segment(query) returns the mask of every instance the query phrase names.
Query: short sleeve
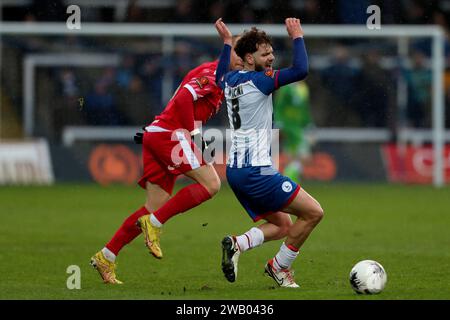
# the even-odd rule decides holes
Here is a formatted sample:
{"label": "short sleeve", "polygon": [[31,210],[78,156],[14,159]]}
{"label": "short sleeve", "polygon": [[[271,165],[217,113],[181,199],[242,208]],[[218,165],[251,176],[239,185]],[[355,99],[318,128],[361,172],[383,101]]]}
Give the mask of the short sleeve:
{"label": "short sleeve", "polygon": [[198,100],[198,99],[207,95],[214,92],[215,88],[217,87],[215,78],[213,76],[205,75],[206,76],[202,76],[193,78],[187,83],[183,86],[192,94],[194,101]]}

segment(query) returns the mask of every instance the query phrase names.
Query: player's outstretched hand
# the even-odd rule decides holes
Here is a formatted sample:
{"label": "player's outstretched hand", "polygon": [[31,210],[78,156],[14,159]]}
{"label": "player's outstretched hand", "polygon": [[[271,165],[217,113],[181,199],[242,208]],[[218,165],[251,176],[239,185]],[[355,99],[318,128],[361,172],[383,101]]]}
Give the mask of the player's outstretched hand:
{"label": "player's outstretched hand", "polygon": [[285,23],[288,34],[293,40],[300,37],[303,37],[304,33],[301,26],[300,21],[299,19],[295,18],[286,18],[285,21]]}
{"label": "player's outstretched hand", "polygon": [[217,30],[220,36],[224,42],[224,44],[232,45],[232,34],[231,32],[226,25],[222,20],[222,18],[219,18],[215,23],[216,30]]}

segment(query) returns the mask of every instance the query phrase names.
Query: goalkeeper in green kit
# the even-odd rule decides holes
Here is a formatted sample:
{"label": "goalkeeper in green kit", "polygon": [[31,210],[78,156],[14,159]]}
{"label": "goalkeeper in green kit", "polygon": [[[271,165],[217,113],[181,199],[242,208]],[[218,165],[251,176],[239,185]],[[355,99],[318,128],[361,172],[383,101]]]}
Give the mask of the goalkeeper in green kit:
{"label": "goalkeeper in green kit", "polygon": [[287,176],[298,183],[303,173],[303,169],[304,165],[311,161],[311,140],[308,132],[314,125],[310,110],[309,87],[304,81],[280,87],[274,99],[274,115],[276,127],[280,129],[281,141],[281,149],[287,157],[287,161],[283,174]]}

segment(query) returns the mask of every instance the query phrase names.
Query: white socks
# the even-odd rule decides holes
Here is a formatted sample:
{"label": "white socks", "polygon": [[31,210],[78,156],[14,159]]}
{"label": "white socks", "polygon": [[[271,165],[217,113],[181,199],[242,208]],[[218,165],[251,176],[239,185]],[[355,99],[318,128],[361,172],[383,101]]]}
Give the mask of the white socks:
{"label": "white socks", "polygon": [[293,251],[296,249],[294,247],[290,246],[291,247],[286,246],[284,242],[283,243],[280,248],[279,252],[278,252],[273,260],[273,265],[276,270],[285,269],[289,269],[299,253],[297,248],[297,251]]}
{"label": "white socks", "polygon": [[150,221],[152,225],[158,228],[161,228],[162,227],[162,223],[155,217],[153,213],[151,214],[150,215]]}
{"label": "white socks", "polygon": [[[292,246],[286,246],[284,242],[283,242],[278,253],[276,255],[273,260],[273,267],[278,271],[282,269],[290,269],[292,264],[298,255],[299,254],[299,250]],[[242,235],[236,237],[237,243],[241,252],[243,252],[256,247],[260,245],[264,242],[264,235],[261,229],[254,227]]]}
{"label": "white socks", "polygon": [[106,259],[109,260],[109,261],[114,263],[116,258],[116,255],[107,248],[105,247],[101,250]]}
{"label": "white socks", "polygon": [[250,249],[254,248],[260,245],[264,242],[264,235],[261,229],[254,227],[242,235],[236,237],[236,238],[240,251],[243,252]]}

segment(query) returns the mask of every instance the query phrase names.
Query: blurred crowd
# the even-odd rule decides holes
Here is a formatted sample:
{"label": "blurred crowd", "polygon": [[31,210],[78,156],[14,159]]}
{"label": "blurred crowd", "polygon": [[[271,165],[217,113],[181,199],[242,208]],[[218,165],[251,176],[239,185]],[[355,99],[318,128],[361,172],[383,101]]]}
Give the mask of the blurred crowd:
{"label": "blurred crowd", "polygon": [[[209,23],[220,17],[230,23],[280,23],[287,16],[301,17],[303,23],[324,24],[363,24],[367,21],[366,8],[371,5],[377,5],[381,8],[384,24],[416,24],[433,23],[440,19],[447,19],[450,8],[449,0],[329,0],[325,1],[317,0],[167,0],[163,1],[147,0],[121,0],[111,1],[111,5],[105,5],[105,1],[100,1],[99,5],[95,5],[96,0],[91,0],[87,12],[83,12],[83,21],[108,22],[162,22],[185,23]],[[59,21],[66,15],[66,7],[70,4],[77,4],[77,1],[54,0],[29,0],[27,6],[19,6],[9,5],[4,8],[3,20],[14,20]]]}
{"label": "blurred crowd", "polygon": [[[54,136],[59,136],[64,125],[142,125],[149,122],[163,109],[166,102],[162,93],[162,86],[168,75],[175,89],[185,74],[199,63],[216,58],[221,49],[217,45],[192,39],[176,38],[174,54],[170,57],[162,55],[160,39],[139,39],[132,45],[125,41],[89,40],[72,37],[47,40],[36,46],[31,40],[25,43],[5,37],[5,47],[21,47],[22,52],[46,52],[58,42],[72,51],[100,51],[120,54],[119,66],[100,68],[52,68],[43,78],[53,84],[52,97],[52,114],[42,120],[51,119]],[[404,121],[406,125],[419,128],[430,126],[431,94],[430,39],[410,42],[408,63],[398,62],[396,43],[387,41],[381,43],[369,39],[336,41],[329,39],[322,40],[310,39],[307,47],[311,58],[311,71],[307,81],[311,91],[312,112],[318,126],[392,127],[399,121]],[[280,23],[288,16],[298,16],[304,24],[365,24],[368,16],[366,10],[369,5],[376,4],[381,8],[382,24],[438,24],[449,32],[450,1],[433,1],[405,0],[393,1],[345,0],[256,0],[240,1],[168,0],[158,6],[156,1],[131,0],[117,1],[116,5],[81,7],[83,22],[139,22],[210,23],[222,16],[227,23]],[[2,13],[3,21],[60,21],[66,18],[66,0],[40,0],[30,2],[29,6],[4,6]],[[290,43],[276,39],[274,45],[280,67],[290,63]],[[403,113],[399,114],[397,89],[400,81],[406,86],[406,97]],[[226,115],[222,107],[221,113],[212,119],[211,125],[227,125]],[[450,66],[450,47],[447,34],[446,50],[447,66]],[[450,75],[444,85],[450,97]]]}

